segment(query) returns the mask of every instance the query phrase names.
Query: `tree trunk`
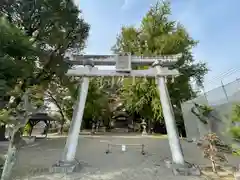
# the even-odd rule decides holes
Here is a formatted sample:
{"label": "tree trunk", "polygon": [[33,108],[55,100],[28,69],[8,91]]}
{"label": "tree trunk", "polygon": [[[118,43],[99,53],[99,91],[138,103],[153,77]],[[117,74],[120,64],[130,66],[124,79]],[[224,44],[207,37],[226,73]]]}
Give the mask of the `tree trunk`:
{"label": "tree trunk", "polygon": [[29,133],[30,138],[32,135],[33,128],[34,126],[30,123],[29,122],[30,126]]}
{"label": "tree trunk", "polygon": [[214,173],[217,173],[216,166],[216,164],[212,157],[211,158],[212,169]]}
{"label": "tree trunk", "polygon": [[[214,173],[217,173],[215,160],[214,159],[213,155],[210,155],[211,165],[212,163],[212,169]],[[214,148],[212,144],[210,142],[210,151],[213,152],[213,148]]]}
{"label": "tree trunk", "polygon": [[12,176],[12,171],[16,162],[18,151],[20,147],[21,135],[21,133],[18,128],[17,132],[16,130],[15,130],[12,135],[8,149],[7,157],[5,161],[4,167],[2,173],[1,180],[10,180]]}
{"label": "tree trunk", "polygon": [[63,128],[65,120],[65,117],[62,110],[60,109],[60,105],[59,108],[62,119],[60,125],[60,133],[62,136],[63,132]]}
{"label": "tree trunk", "polygon": [[10,180],[12,176],[12,171],[16,162],[18,152],[21,146],[21,137],[23,128],[24,128],[28,121],[28,114],[26,111],[30,112],[30,106],[28,96],[29,91],[28,90],[23,94],[24,107],[26,110],[24,113],[22,112],[19,114],[17,119],[19,123],[17,126],[16,124],[12,132],[11,137],[9,144],[7,156],[5,161],[1,177],[1,180]]}
{"label": "tree trunk", "polygon": [[29,131],[29,135],[31,138],[32,135],[33,127],[32,125]]}
{"label": "tree trunk", "polygon": [[150,122],[152,122],[150,118],[148,120],[148,134],[152,134],[151,130],[152,126],[152,123]]}
{"label": "tree trunk", "polygon": [[91,134],[95,134],[95,123],[92,123],[92,125]]}
{"label": "tree trunk", "polygon": [[0,128],[0,141],[5,141],[6,140],[5,135],[6,129],[6,125],[1,125]]}
{"label": "tree trunk", "polygon": [[61,122],[60,131],[61,136],[63,133],[64,121],[63,119]]}
{"label": "tree trunk", "polygon": [[99,132],[99,121],[97,121],[96,126],[96,132]]}

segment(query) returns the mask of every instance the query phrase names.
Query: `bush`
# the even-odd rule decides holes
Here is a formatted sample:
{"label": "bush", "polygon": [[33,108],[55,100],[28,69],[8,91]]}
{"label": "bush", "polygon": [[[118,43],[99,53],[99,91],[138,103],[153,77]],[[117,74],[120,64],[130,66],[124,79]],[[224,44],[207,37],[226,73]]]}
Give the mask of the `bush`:
{"label": "bush", "polygon": [[66,133],[68,133],[69,129],[69,126],[64,126],[63,128],[63,132]]}
{"label": "bush", "polygon": [[208,117],[209,115],[213,110],[213,108],[209,106],[205,105],[204,105],[200,106],[200,107],[202,111],[203,116],[204,116]]}
{"label": "bush", "polygon": [[23,131],[24,136],[25,135],[29,135],[31,129],[31,125],[28,123],[27,123],[24,128]]}
{"label": "bush", "polygon": [[236,105],[233,109],[232,116],[232,127],[230,128],[230,132],[234,139],[236,139],[240,140],[240,125],[239,127],[240,119],[240,105]]}
{"label": "bush", "polygon": [[[235,140],[240,140],[240,125],[239,127],[240,119],[240,105],[236,105],[233,109],[232,116],[232,125],[234,125],[230,128],[230,132],[232,136],[234,139]],[[233,147],[235,150],[233,152],[234,155],[240,156],[240,150],[239,146],[234,147],[234,144]]]}
{"label": "bush", "polygon": [[233,127],[230,129],[230,133],[231,133],[234,139],[240,140],[240,127],[235,127],[237,126]]}

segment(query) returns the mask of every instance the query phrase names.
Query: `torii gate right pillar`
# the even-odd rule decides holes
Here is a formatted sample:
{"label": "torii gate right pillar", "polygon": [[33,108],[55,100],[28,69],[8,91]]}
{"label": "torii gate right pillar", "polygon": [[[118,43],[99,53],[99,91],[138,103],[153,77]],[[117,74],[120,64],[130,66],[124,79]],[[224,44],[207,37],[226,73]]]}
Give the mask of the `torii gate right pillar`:
{"label": "torii gate right pillar", "polygon": [[[165,81],[165,77],[161,76],[156,78],[158,88],[164,117],[167,131],[170,148],[172,156],[172,160],[174,164],[180,165],[184,165],[185,164],[182,150],[179,138],[177,131],[174,115],[168,91]],[[164,67],[158,64],[156,64],[154,65],[157,71],[157,74],[161,74]]]}

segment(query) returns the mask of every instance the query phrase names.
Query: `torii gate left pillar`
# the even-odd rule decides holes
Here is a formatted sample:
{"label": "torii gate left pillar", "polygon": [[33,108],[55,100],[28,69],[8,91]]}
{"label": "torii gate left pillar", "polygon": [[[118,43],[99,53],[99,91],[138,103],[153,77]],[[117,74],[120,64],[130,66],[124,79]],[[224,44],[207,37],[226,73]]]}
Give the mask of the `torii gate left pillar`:
{"label": "torii gate left pillar", "polygon": [[[88,92],[89,84],[89,77],[83,77],[81,80],[81,86],[79,89],[78,99],[74,109],[72,120],[69,131],[68,136],[62,157],[62,159],[56,164],[54,164],[51,170],[53,172],[62,172],[64,173],[73,172],[80,168],[80,165],[78,161],[76,161],[75,157],[77,149],[79,136],[80,131],[83,117],[84,110]],[[91,69],[93,65],[87,65],[88,68]]]}

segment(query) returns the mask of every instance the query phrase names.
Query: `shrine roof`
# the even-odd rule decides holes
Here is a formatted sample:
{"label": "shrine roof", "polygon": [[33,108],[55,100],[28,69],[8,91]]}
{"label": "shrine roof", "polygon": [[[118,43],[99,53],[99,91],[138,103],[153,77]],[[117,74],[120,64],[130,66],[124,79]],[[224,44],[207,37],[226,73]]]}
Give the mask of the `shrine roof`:
{"label": "shrine roof", "polygon": [[32,114],[29,119],[29,120],[33,121],[46,120],[50,121],[54,121],[56,120],[51,117],[46,113],[34,113],[36,114]]}

